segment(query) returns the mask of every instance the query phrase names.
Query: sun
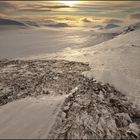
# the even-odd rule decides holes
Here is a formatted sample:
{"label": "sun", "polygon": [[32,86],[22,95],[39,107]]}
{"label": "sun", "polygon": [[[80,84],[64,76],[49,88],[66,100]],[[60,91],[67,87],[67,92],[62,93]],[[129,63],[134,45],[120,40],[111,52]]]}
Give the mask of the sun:
{"label": "sun", "polygon": [[77,0],[62,0],[64,1],[59,1],[59,2],[69,6],[73,6],[81,2]]}

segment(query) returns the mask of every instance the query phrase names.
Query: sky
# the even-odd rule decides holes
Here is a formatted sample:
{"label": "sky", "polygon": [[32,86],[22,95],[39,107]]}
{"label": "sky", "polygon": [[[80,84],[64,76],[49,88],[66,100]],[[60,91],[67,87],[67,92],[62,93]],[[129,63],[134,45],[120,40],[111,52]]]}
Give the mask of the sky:
{"label": "sky", "polygon": [[83,26],[87,24],[90,25],[101,23],[116,23],[120,24],[126,22],[135,22],[140,21],[140,1],[88,1],[70,1],[64,0],[66,1],[0,1],[0,17],[3,18],[17,19],[28,20],[39,21],[54,22],[58,22],[76,25],[83,25]]}

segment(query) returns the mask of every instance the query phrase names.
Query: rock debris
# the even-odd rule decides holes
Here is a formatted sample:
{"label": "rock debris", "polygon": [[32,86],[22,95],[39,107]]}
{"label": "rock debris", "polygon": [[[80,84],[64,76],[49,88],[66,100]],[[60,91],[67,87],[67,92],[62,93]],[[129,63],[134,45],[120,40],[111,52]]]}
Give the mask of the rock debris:
{"label": "rock debris", "polygon": [[10,60],[4,59],[0,61],[0,105],[3,105],[14,100],[24,98],[30,96],[46,95],[62,95],[67,94],[68,96],[65,101],[51,130],[48,138],[55,139],[119,139],[140,139],[140,112],[126,96],[120,92],[110,85],[97,82],[96,79],[92,78],[85,77],[82,72],[90,70],[89,65],[84,63],[78,62],[73,62],[62,60],[22,60]]}

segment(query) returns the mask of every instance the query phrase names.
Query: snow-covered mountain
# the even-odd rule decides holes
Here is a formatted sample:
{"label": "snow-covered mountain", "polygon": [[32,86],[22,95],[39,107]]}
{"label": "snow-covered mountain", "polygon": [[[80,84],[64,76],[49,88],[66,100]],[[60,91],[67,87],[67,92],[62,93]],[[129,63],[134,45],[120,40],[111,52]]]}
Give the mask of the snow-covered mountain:
{"label": "snow-covered mountain", "polygon": [[103,28],[107,29],[116,28],[117,27],[121,27],[119,25],[115,24],[108,24]]}
{"label": "snow-covered mountain", "polygon": [[13,25],[17,26],[15,25],[20,26],[26,26],[26,24],[20,21],[13,20],[9,19],[0,18],[0,25],[11,25],[15,26]]}
{"label": "snow-covered mountain", "polygon": [[22,21],[18,20],[10,19],[0,18],[0,29],[5,29],[14,28],[12,29],[27,27],[39,27],[37,28],[42,27],[48,27],[57,28],[72,27],[66,23],[57,23],[54,21],[50,22],[46,21],[42,20],[44,21],[39,21],[23,20]]}
{"label": "snow-covered mountain", "polygon": [[55,27],[59,28],[64,27],[71,27],[66,23],[58,23],[54,24],[49,24],[45,26],[51,27]]}
{"label": "snow-covered mountain", "polygon": [[123,32],[123,33],[127,33],[133,31],[140,29],[140,23],[139,22],[134,24],[133,24],[126,27],[125,28]]}

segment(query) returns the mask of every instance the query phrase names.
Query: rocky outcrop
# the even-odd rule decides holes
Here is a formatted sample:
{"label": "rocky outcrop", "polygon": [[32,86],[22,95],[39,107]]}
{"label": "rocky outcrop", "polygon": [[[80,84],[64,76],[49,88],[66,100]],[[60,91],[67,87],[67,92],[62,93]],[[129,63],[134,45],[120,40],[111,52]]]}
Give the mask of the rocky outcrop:
{"label": "rocky outcrop", "polygon": [[82,74],[84,71],[88,71],[90,69],[88,64],[77,62],[72,62],[61,60],[29,60],[25,61],[21,60],[10,60],[4,59],[0,61],[0,105],[3,105],[14,100],[24,98],[29,96],[48,95],[60,95],[67,94],[67,97],[49,134],[49,138],[54,139],[119,139],[140,139],[140,112],[129,100],[125,95],[118,91],[112,86],[108,84],[104,84],[97,82],[95,78],[90,78],[90,79]]}
{"label": "rocky outcrop", "polygon": [[0,61],[0,70],[1,68],[0,75],[0,105],[3,105],[14,100],[27,97],[28,96],[36,96],[44,94],[47,95],[47,94],[56,95],[68,94],[72,88],[78,84],[81,78],[81,74],[80,73],[84,71],[89,69],[89,68],[88,64],[80,63],[76,62],[72,62],[60,60],[61,61],[51,60],[31,60],[26,61],[20,60],[14,60],[10,61],[6,59],[4,59]]}
{"label": "rocky outcrop", "polygon": [[83,78],[82,82],[75,92],[67,99],[59,115],[59,117],[52,130],[50,134],[50,138],[65,139],[136,139],[140,138],[140,127],[139,123],[140,122],[135,119],[135,114],[136,116],[137,112],[130,101],[127,98],[127,97],[108,84],[103,84],[95,82],[95,79],[91,79]]}

